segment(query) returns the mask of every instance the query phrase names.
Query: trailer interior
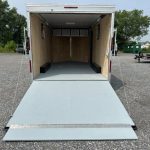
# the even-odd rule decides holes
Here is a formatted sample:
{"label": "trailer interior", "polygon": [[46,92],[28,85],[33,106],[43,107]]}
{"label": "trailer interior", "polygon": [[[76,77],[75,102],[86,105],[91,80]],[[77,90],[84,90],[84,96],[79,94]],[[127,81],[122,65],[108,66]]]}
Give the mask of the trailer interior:
{"label": "trailer interior", "polygon": [[[111,38],[110,39],[111,19],[111,14],[67,14],[41,13],[37,14],[32,13],[30,16],[31,32],[31,37],[32,45],[31,43],[32,57],[33,79],[45,80],[44,78],[51,80],[52,79],[61,79],[62,74],[64,79],[68,78],[68,75],[74,75],[74,79],[78,78],[79,74],[93,74],[93,80],[94,78],[94,73],[96,78],[99,72],[99,78],[104,79],[108,79],[109,69],[109,54]],[[48,62],[51,66],[47,72],[44,75],[40,73],[40,68]],[[86,75],[84,79],[89,79]]]}

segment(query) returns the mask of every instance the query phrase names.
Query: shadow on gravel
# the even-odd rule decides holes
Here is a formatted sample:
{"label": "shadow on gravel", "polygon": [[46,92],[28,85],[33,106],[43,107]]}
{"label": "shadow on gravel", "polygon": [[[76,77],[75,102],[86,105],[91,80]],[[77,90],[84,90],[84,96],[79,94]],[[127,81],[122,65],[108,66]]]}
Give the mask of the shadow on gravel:
{"label": "shadow on gravel", "polygon": [[114,90],[117,90],[124,86],[124,85],[122,81],[123,80],[121,80],[115,76],[113,75],[111,75],[111,84]]}
{"label": "shadow on gravel", "polygon": [[142,63],[147,64],[145,63],[150,63],[150,61],[143,61],[139,62]]}

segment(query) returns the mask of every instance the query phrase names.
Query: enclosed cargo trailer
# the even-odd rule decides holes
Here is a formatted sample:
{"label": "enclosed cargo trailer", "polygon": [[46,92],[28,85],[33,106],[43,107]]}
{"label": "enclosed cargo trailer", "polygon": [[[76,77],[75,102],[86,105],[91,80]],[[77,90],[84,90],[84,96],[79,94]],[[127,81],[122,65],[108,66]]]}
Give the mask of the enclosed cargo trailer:
{"label": "enclosed cargo trailer", "polygon": [[9,129],[4,139],[6,141],[27,141],[60,140],[107,140],[130,139],[138,139],[132,128],[135,125],[126,111],[124,107],[112,88],[109,82],[111,69],[111,43],[113,35],[115,6],[93,5],[84,5],[74,6],[70,5],[66,6],[60,5],[27,5],[28,17],[28,26],[30,42],[30,68],[33,80],[33,82],[7,125]]}

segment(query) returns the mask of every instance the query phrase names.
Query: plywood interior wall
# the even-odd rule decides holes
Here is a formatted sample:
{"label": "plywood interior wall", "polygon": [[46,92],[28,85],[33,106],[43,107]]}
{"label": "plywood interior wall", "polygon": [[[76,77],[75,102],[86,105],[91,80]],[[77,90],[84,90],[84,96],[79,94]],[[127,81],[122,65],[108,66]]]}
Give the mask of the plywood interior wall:
{"label": "plywood interior wall", "polygon": [[89,38],[87,37],[72,37],[71,52],[72,50],[72,61],[87,62],[88,62],[89,58]]}
{"label": "plywood interior wall", "polygon": [[89,52],[89,48],[88,37],[71,37],[56,36],[52,37],[52,57],[53,63],[58,62],[71,61],[84,62],[88,62]]}
{"label": "plywood interior wall", "polygon": [[52,38],[52,59],[53,63],[58,62],[69,61],[70,59],[70,38],[68,37],[55,36],[53,37]]}
{"label": "plywood interior wall", "polygon": [[51,60],[51,40],[50,31],[48,27],[49,26],[44,25],[45,37],[46,38],[42,38],[41,27],[42,22],[43,24],[43,20],[38,16],[34,14],[32,14],[30,15],[31,25],[31,39],[32,45],[31,43],[32,57],[32,64],[33,78],[36,78],[40,73],[40,66],[47,62],[50,62]]}
{"label": "plywood interior wall", "polygon": [[92,59],[94,63],[100,66],[101,66],[102,72],[103,75],[107,77],[108,77],[109,69],[109,63],[108,52],[110,48],[110,42],[111,38],[110,40],[111,20],[111,15],[108,15],[106,16],[100,20],[100,24],[99,22],[100,28],[100,36],[98,40],[97,37],[97,23],[93,28],[93,52]]}

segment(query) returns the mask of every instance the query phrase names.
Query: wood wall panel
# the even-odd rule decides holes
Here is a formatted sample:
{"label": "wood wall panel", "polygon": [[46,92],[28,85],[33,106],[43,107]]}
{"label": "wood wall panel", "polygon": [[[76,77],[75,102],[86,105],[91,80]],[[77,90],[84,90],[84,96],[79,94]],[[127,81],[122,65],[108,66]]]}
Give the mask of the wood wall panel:
{"label": "wood wall panel", "polygon": [[58,62],[69,61],[70,59],[70,38],[68,37],[59,37],[56,36],[52,37],[52,61],[54,62]]}
{"label": "wood wall panel", "polygon": [[30,18],[31,22],[31,42],[32,58],[32,64],[33,78],[36,78],[40,73],[40,66],[47,62],[50,62],[51,60],[51,48],[50,44],[51,40],[50,35],[50,31],[48,27],[49,26],[44,25],[45,34],[45,38],[43,39],[42,40],[41,29],[41,23],[43,23],[43,22],[40,18],[40,17],[34,14],[31,14]]}
{"label": "wood wall panel", "polygon": [[71,37],[71,41],[70,42],[70,37],[61,37],[56,36],[52,37],[52,49],[53,53],[52,58],[53,56],[53,62],[57,62],[70,61],[87,62],[88,62],[89,51],[89,47],[88,38],[86,37]]}
{"label": "wood wall panel", "polygon": [[111,37],[110,39],[111,25],[111,15],[108,15],[106,16],[100,20],[100,37],[101,38],[97,39],[96,34],[97,29],[97,25],[96,24],[93,28],[93,58],[92,58],[94,63],[95,63],[100,66],[101,66],[102,70],[102,74],[107,77],[108,77],[109,69],[109,62],[107,54],[110,48],[110,43]]}
{"label": "wood wall panel", "polygon": [[89,41],[88,37],[72,37],[72,42],[71,46],[72,52],[72,61],[87,62],[89,61]]}

